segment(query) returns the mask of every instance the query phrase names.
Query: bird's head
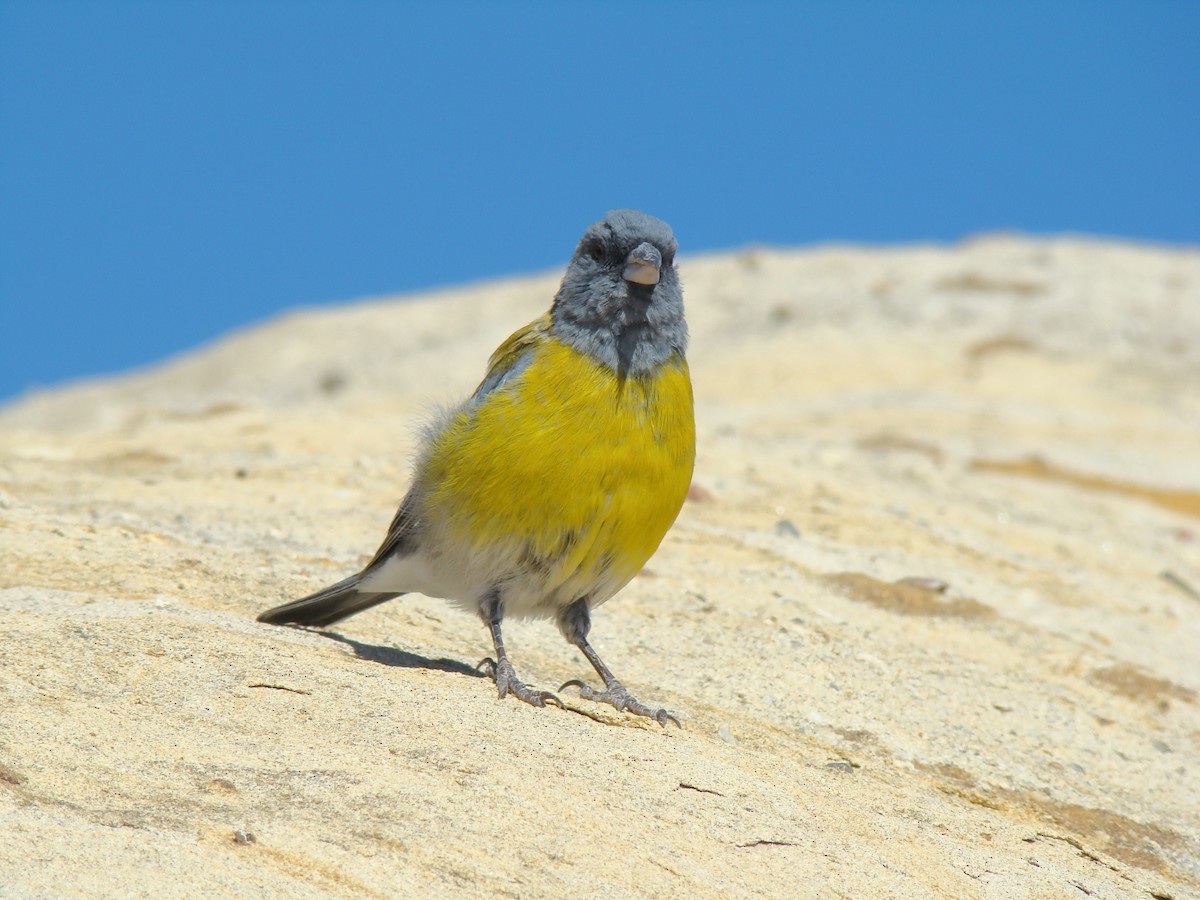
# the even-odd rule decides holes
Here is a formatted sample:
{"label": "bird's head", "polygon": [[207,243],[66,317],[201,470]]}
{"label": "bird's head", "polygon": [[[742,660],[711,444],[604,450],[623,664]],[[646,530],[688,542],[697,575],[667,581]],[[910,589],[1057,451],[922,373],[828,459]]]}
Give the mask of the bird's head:
{"label": "bird's head", "polygon": [[614,353],[629,357],[620,368],[638,368],[660,362],[675,351],[685,351],[687,335],[683,317],[682,291],[675,263],[677,243],[669,226],[661,220],[636,210],[615,210],[586,229],[569,264],[551,312],[554,330],[560,337],[611,364]]}

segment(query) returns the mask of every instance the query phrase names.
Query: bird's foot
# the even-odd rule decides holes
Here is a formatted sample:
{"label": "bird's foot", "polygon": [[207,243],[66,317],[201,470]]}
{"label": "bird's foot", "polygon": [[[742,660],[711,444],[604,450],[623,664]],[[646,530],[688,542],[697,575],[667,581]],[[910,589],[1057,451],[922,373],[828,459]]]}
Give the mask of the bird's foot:
{"label": "bird's foot", "polygon": [[597,702],[610,704],[616,709],[652,719],[665,727],[668,721],[681,728],[681,723],[675,715],[662,708],[654,709],[634,698],[620,682],[614,679],[604,691],[597,691],[581,680],[571,680],[562,685],[558,690],[563,691],[568,687],[578,687],[580,698]]}
{"label": "bird's foot", "polygon": [[495,681],[500,700],[510,693],[524,702],[537,707],[545,707],[548,703],[564,708],[560,699],[551,692],[533,689],[517,679],[515,671],[508,659],[502,658],[498,663],[490,658],[484,658],[476,668]]}

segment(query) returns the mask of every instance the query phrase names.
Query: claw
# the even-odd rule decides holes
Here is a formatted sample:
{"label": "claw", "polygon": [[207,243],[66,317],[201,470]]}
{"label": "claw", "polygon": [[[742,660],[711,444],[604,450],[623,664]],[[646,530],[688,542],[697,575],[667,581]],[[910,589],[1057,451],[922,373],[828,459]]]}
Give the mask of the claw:
{"label": "claw", "polygon": [[674,723],[676,727],[682,729],[682,725],[679,719],[673,714],[668,712],[667,709],[659,708],[653,717],[660,725],[665,728],[668,721]]}
{"label": "claw", "polygon": [[[548,704],[556,705],[561,709],[565,709],[564,703],[553,693],[542,690],[531,689],[523,685],[524,692],[520,692],[510,685],[506,685],[506,688],[512,689],[513,694],[523,701],[539,708],[543,708]],[[505,693],[501,693],[502,698]]]}
{"label": "claw", "polygon": [[653,710],[629,694],[620,682],[614,681],[605,691],[598,691],[581,680],[573,679],[559,687],[560,692],[571,686],[579,689],[579,698],[612,705],[616,710],[653,719],[664,727],[670,722],[682,729],[681,721],[673,714],[662,708]]}
{"label": "claw", "polygon": [[503,699],[510,693],[524,702],[536,707],[543,708],[549,703],[565,709],[564,704],[556,695],[550,692],[530,688],[518,679],[510,663],[503,657],[500,662],[486,658],[477,665],[476,670],[481,671],[494,680],[497,687],[499,699]]}

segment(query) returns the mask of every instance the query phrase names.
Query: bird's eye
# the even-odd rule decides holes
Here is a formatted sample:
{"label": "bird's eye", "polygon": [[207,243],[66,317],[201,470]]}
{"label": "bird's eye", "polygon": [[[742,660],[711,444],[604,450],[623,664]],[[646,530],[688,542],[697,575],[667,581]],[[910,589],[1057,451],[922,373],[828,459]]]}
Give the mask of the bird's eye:
{"label": "bird's eye", "polygon": [[587,243],[584,248],[585,253],[594,260],[599,261],[603,260],[605,253],[605,248],[603,242],[598,240],[592,240]]}

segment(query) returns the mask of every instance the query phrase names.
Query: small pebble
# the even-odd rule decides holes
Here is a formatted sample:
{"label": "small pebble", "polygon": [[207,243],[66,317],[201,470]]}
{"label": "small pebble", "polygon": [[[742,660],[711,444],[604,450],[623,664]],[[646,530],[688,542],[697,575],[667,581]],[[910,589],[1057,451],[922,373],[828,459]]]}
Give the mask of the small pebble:
{"label": "small pebble", "polygon": [[779,535],[785,537],[800,538],[800,532],[793,522],[785,518],[776,521],[775,532]]}
{"label": "small pebble", "polygon": [[735,745],[738,743],[727,725],[722,724],[717,731],[719,737],[728,744]]}

